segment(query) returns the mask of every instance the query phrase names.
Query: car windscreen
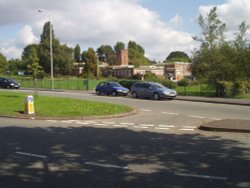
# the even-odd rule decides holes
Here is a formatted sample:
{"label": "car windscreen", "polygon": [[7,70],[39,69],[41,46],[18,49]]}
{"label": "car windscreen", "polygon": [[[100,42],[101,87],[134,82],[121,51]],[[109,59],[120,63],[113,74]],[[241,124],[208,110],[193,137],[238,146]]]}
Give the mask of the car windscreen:
{"label": "car windscreen", "polygon": [[153,84],[150,86],[154,89],[160,89],[165,88],[163,85],[159,84]]}
{"label": "car windscreen", "polygon": [[115,87],[123,87],[118,83],[113,82],[115,83],[110,83],[110,86]]}

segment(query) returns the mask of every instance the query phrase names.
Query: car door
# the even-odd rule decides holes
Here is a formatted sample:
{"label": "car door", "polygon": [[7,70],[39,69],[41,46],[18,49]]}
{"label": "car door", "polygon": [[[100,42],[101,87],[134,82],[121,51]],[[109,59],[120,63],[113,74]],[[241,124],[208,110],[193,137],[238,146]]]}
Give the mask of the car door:
{"label": "car door", "polygon": [[143,87],[143,93],[144,97],[151,97],[152,95],[152,89],[150,84],[149,83],[145,83]]}

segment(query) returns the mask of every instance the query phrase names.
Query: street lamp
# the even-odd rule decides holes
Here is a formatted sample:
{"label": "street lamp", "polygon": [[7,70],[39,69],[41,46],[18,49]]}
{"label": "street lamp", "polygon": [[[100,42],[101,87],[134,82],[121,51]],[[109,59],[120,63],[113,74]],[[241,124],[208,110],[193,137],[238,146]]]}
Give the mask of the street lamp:
{"label": "street lamp", "polygon": [[[51,16],[49,15],[50,30],[50,56],[51,70],[51,89],[53,92],[54,88],[54,82],[53,67],[53,55],[52,40],[52,25]],[[39,13],[43,13],[43,12],[42,10],[38,10]]]}

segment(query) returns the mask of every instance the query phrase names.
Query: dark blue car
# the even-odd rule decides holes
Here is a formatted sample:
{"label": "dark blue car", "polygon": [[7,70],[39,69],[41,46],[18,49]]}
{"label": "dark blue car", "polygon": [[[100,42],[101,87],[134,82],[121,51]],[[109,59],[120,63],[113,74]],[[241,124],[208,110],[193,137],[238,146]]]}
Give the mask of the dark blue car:
{"label": "dark blue car", "polygon": [[115,96],[119,95],[123,95],[126,96],[129,92],[130,91],[126,88],[120,85],[120,84],[116,82],[112,82],[108,81],[110,82],[102,82],[97,85],[95,91],[97,92],[95,93],[99,95],[103,94]]}

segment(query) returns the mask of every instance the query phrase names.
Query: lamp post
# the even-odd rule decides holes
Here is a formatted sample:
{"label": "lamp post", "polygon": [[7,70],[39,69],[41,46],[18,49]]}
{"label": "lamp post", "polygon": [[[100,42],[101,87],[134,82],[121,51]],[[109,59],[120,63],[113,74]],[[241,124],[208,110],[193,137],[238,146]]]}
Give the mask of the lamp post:
{"label": "lamp post", "polygon": [[[49,20],[50,26],[49,30],[50,28],[50,56],[51,72],[51,89],[53,92],[54,88],[54,80],[53,65],[53,50],[52,46],[53,48],[52,41],[52,24],[51,17],[49,14]],[[43,13],[43,12],[42,10],[38,10],[39,13]]]}

